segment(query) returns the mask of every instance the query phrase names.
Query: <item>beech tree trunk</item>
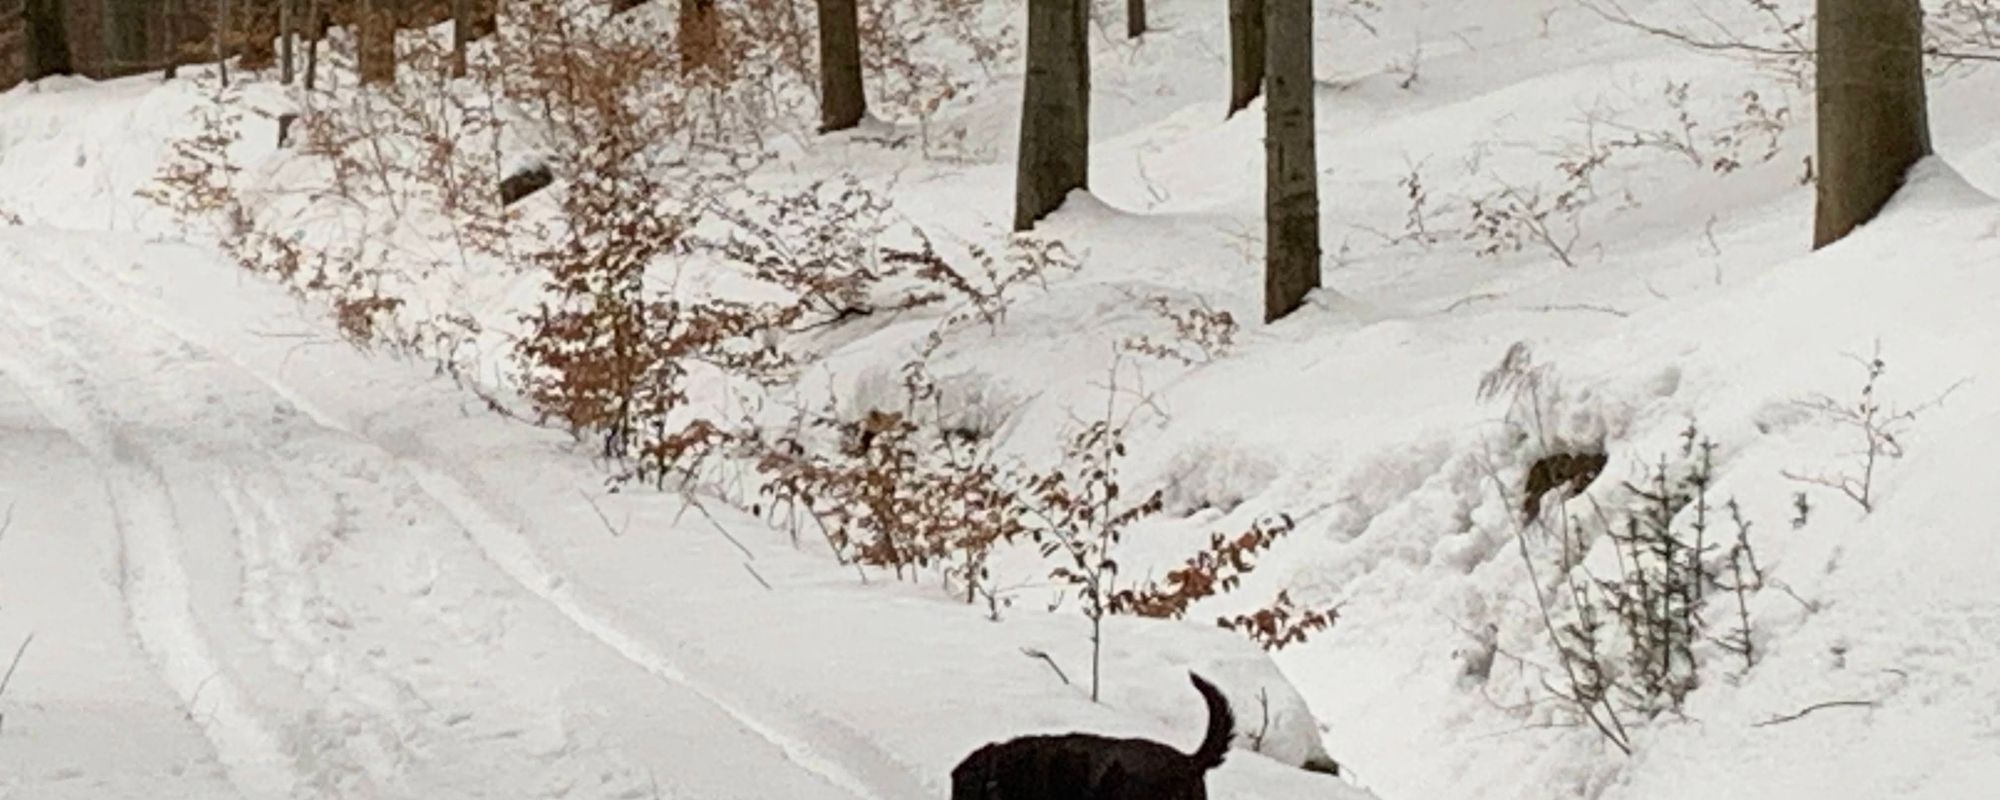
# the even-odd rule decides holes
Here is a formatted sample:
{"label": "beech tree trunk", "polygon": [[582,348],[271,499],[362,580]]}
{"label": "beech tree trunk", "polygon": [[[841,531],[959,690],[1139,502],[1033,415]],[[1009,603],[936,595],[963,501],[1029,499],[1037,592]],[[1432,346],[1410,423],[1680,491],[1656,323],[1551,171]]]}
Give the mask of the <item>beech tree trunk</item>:
{"label": "beech tree trunk", "polygon": [[1816,63],[1818,179],[1814,228],[1815,249],[1837,241],[1876,216],[1901,186],[1910,168],[1932,152],[1923,69],[1922,10],[1919,0],[1817,0]]}
{"label": "beech tree trunk", "polygon": [[822,133],[851,129],[858,125],[866,114],[866,100],[863,82],[858,11],[856,0],[818,0],[820,79],[822,98]]}
{"label": "beech tree trunk", "polygon": [[1312,37],[1313,23],[1312,0],[1266,0],[1268,41],[1268,77],[1266,111],[1266,322],[1276,321],[1299,308],[1309,293],[1320,286],[1320,243]]}
{"label": "beech tree trunk", "polygon": [[163,80],[175,80],[178,76],[178,68],[182,59],[184,42],[182,37],[181,26],[182,0],[162,0],[162,14],[158,28],[160,37],[159,46],[164,63]]}
{"label": "beech tree trunk", "polygon": [[1246,107],[1262,93],[1266,74],[1265,61],[1267,56],[1266,33],[1266,0],[1229,0],[1229,26],[1231,77],[1230,107],[1226,116],[1232,116]]}
{"label": "beech tree trunk", "polygon": [[452,0],[452,49],[450,69],[453,77],[464,77],[468,70],[468,49],[471,38],[474,20],[471,0]]}
{"label": "beech tree trunk", "polygon": [[1024,231],[1061,205],[1071,191],[1088,188],[1090,72],[1088,54],[1088,0],[1029,0],[1027,68],[1017,169],[1015,231]]}
{"label": "beech tree trunk", "polygon": [[294,6],[297,0],[278,0],[279,60],[281,84],[289,86],[294,82],[296,69],[295,50],[296,18]]}
{"label": "beech tree trunk", "polygon": [[36,80],[50,76],[72,74],[74,70],[68,38],[65,5],[61,0],[26,0],[24,10],[26,34],[28,39],[28,60],[26,76],[28,80]]}
{"label": "beech tree trunk", "polygon": [[326,35],[329,25],[328,17],[322,5],[322,0],[308,0],[306,14],[306,47],[303,84],[307,91],[315,90],[317,86],[318,62],[319,48]]}
{"label": "beech tree trunk", "polygon": [[226,87],[230,84],[228,65],[230,55],[229,40],[232,30],[231,22],[233,18],[230,0],[215,0],[214,7],[212,46],[221,85]]}

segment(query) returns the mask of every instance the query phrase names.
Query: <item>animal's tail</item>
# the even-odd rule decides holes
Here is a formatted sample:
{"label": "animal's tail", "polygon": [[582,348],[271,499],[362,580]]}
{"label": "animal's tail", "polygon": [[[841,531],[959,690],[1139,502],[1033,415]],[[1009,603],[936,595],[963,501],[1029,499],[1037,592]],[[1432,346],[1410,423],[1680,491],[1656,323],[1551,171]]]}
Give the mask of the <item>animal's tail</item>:
{"label": "animal's tail", "polygon": [[1196,674],[1189,672],[1192,683],[1203,697],[1208,709],[1208,723],[1204,739],[1190,758],[1197,767],[1205,771],[1216,768],[1223,763],[1234,735],[1235,719],[1228,701],[1215,686]]}

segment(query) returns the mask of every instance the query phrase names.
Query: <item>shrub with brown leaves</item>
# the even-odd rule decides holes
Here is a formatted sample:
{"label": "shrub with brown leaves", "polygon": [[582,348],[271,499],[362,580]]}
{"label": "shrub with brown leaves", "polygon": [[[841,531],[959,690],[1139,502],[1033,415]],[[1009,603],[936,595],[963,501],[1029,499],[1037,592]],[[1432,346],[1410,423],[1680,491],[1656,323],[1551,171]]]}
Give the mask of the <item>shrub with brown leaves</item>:
{"label": "shrub with brown leaves", "polygon": [[1218,620],[1218,626],[1243,632],[1266,650],[1278,650],[1290,645],[1306,642],[1309,634],[1330,629],[1338,618],[1338,608],[1316,609],[1301,609],[1294,604],[1287,591],[1281,591],[1270,605],[1252,612]]}

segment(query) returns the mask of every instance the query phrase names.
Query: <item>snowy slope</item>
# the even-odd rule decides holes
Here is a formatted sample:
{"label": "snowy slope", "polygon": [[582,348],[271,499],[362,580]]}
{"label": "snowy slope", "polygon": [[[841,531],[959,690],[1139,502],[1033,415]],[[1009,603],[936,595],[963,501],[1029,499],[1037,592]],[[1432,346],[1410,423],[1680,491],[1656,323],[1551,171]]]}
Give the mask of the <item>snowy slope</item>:
{"label": "snowy slope", "polygon": [[[1218,678],[1247,718],[1267,693],[1275,759],[1296,762],[1318,746],[1308,705],[1350,780],[1385,798],[1970,798],[2000,775],[2000,605],[1984,587],[1997,570],[1989,446],[2000,443],[2000,379],[1986,355],[2000,344],[2000,204],[1999,78],[1975,71],[1933,84],[1939,153],[1885,217],[1832,249],[1806,252],[1811,192],[1797,183],[1811,141],[1809,98],[1740,62],[1701,56],[1609,24],[1565,2],[1398,2],[1369,18],[1377,34],[1322,14],[1320,119],[1329,291],[1294,319],[1245,331],[1234,353],[1198,368],[1140,362],[1152,405],[1134,436],[1133,483],[1166,487],[1176,516],[1141,529],[1121,559],[1132,572],[1172,564],[1213,532],[1281,511],[1302,523],[1241,590],[1191,615],[1230,614],[1286,588],[1307,603],[1342,603],[1338,627],[1269,661],[1236,637],[1193,624],[1114,627],[1107,703],[1091,706],[1021,648],[1047,650],[1063,666],[1087,661],[1080,622],[1039,612],[1046,566],[1024,551],[999,562],[1022,600],[998,625],[921,587],[869,585],[714,497],[691,511],[679,498],[603,493],[603,475],[563,436],[504,421],[426,370],[346,351],[316,314],[230,267],[132,194],[200,101],[186,85],[47,83],[0,98],[0,206],[31,223],[0,240],[0,501],[17,511],[0,544],[0,648],[38,636],[0,707],[0,794],[119,798],[171,780],[176,796],[298,796],[941,797],[949,765],[979,743],[1025,731],[1090,729],[1188,744],[1201,725],[1186,668]],[[1094,185],[1044,226],[1082,256],[1082,270],[1024,298],[1001,327],[951,340],[935,363],[967,405],[997,415],[1010,453],[1046,458],[1078,410],[1099,408],[1115,341],[1162,328],[1137,301],[1155,294],[1259,317],[1260,109],[1224,122],[1222,3],[1155,2],[1159,33],[1134,46],[1107,23],[1096,48]],[[1478,381],[1518,341],[1559,381],[1542,411],[1548,444],[1604,449],[1611,465],[1572,512],[1610,504],[1694,422],[1718,443],[1715,494],[1739,500],[1772,583],[1750,606],[1761,660],[1749,669],[1711,647],[1685,713],[1637,727],[1630,758],[1564,716],[1542,686],[1553,667],[1503,484],[1518,485],[1536,451],[1510,434],[1507,404],[1477,401]],[[769,180],[781,185],[848,172],[892,191],[899,212],[939,235],[993,242],[1006,225],[1019,75],[996,75],[931,123],[965,132],[949,161],[846,136],[792,146]],[[1723,175],[1659,148],[1621,152],[1595,179],[1570,268],[1539,246],[1482,259],[1458,236],[1468,201],[1502,184],[1556,191],[1560,162],[1609,137],[1673,127],[1661,87],[1683,81],[1706,129],[1736,120],[1744,90],[1792,108],[1772,159]],[[1851,360],[1880,344],[1888,367],[1882,396],[1898,408],[1925,407],[1878,478],[1875,511],[1785,477],[1849,464],[1855,434],[1799,410],[1811,394],[1853,400],[1862,377]],[[934,319],[914,317],[836,338],[810,379],[855,406],[876,402]],[[497,363],[534,277],[495,272],[410,279],[420,308],[468,311],[489,324],[484,357]],[[1217,798],[1339,797],[1345,784],[1242,755],[1214,777]],[[1439,242],[1392,242],[1411,212],[1402,178],[1421,172]],[[280,182],[286,165],[261,126],[243,155]],[[1631,6],[1670,19],[1678,3]],[[1793,527],[1799,490],[1814,510]]]}
{"label": "snowy slope", "polygon": [[[941,795],[950,764],[996,732],[1078,724],[1178,740],[1200,731],[1200,705],[1181,677],[1189,665],[1211,675],[1243,703],[1266,691],[1276,715],[1265,730],[1272,744],[1313,740],[1311,721],[1288,710],[1288,687],[1248,645],[1218,632],[1162,633],[1136,625],[1110,662],[1123,681],[1095,708],[1015,650],[1033,645],[1075,664],[1081,633],[1056,619],[992,635],[976,611],[933,601],[911,603],[838,585],[775,539],[742,553],[663,497],[627,506],[630,536],[613,538],[592,515],[601,475],[546,434],[484,415],[422,369],[371,362],[317,335],[287,297],[186,246],[24,228],[5,234],[6,323],[0,328],[9,422],[7,500],[19,510],[9,536],[7,634],[39,633],[8,697],[6,786],[34,796],[114,797],[171,784],[178,796],[449,797],[485,796],[911,798]],[[1215,779],[1219,791],[1285,796],[1328,781],[1244,755]],[[121,759],[85,745],[107,735],[145,756]],[[752,532],[757,523],[728,513],[716,524]],[[64,569],[86,590],[61,590]],[[748,558],[773,590],[742,569]]]}

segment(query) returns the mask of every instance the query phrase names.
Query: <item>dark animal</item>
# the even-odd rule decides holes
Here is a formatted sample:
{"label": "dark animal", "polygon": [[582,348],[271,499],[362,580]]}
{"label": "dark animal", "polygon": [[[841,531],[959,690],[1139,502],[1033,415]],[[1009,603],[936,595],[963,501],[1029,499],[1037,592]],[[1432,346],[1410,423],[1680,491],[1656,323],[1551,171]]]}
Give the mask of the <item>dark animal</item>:
{"label": "dark animal", "polygon": [[1207,705],[1209,717],[1205,737],[1193,754],[1184,753],[1164,744],[1144,739],[1116,738],[1080,733],[1023,737],[982,747],[963,760],[952,772],[952,800],[1206,800],[1205,774],[1223,763],[1236,724],[1228,702],[1212,684],[1190,672],[1190,678]]}

